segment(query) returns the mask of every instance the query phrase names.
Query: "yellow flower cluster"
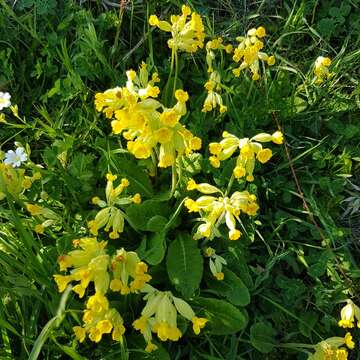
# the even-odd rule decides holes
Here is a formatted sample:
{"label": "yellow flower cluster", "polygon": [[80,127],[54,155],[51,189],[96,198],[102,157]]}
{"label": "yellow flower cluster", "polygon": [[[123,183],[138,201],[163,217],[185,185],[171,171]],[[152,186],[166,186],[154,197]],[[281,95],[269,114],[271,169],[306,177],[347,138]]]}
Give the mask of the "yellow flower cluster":
{"label": "yellow flower cluster", "polygon": [[347,303],[341,310],[341,320],[339,320],[338,324],[340,327],[347,328],[353,328],[355,325],[355,319],[357,322],[356,324],[359,329],[360,327],[360,308],[349,299],[347,299]]}
{"label": "yellow flower cluster", "polygon": [[16,198],[31,187],[33,182],[42,178],[40,172],[34,172],[32,176],[25,176],[25,169],[15,168],[9,164],[5,164],[0,162],[0,200],[4,199],[7,193]]}
{"label": "yellow flower cluster", "polygon": [[109,232],[111,228],[112,230],[109,234],[110,239],[115,239],[119,238],[119,233],[122,233],[124,228],[124,214],[116,205],[120,206],[134,203],[138,204],[141,203],[141,197],[138,193],[133,196],[122,196],[123,191],[130,185],[129,181],[125,178],[121,179],[120,184],[114,187],[114,182],[117,178],[117,176],[110,173],[106,175],[107,180],[106,191],[106,201],[102,200],[98,197],[93,197],[92,202],[102,208],[96,215],[94,220],[89,221],[88,225],[92,235],[98,235],[98,230],[104,227],[105,232]]}
{"label": "yellow flower cluster", "polygon": [[168,40],[168,46],[175,52],[179,50],[191,53],[196,52],[199,48],[203,48],[205,35],[202,20],[200,15],[191,11],[190,6],[182,5],[182,15],[171,15],[170,22],[159,20],[156,15],[151,15],[149,19],[149,25],[157,27],[163,31],[172,33],[172,38]]}
{"label": "yellow flower cluster", "polygon": [[152,342],[152,333],[156,333],[158,338],[162,341],[178,341],[182,335],[182,334],[177,325],[177,316],[179,314],[186,319],[192,322],[193,326],[193,330],[196,335],[200,334],[200,329],[203,328],[208,320],[205,318],[196,317],[194,312],[188,303],[183,300],[172,295],[171,291],[159,291],[148,285],[148,293],[144,298],[147,302],[141,313],[141,317],[137,319],[133,322],[133,327],[143,335],[147,345],[145,350],[150,352],[158,348]]}
{"label": "yellow flower cluster", "polygon": [[[175,162],[177,157],[190,153],[201,148],[201,139],[195,136],[184,126],[179,121],[182,116],[186,114],[186,103],[189,98],[188,93],[180,89],[176,90],[175,95],[177,102],[172,108],[166,108],[157,100],[150,98],[157,96],[158,92],[154,93],[148,91],[143,96],[141,90],[133,86],[133,80],[136,75],[134,71],[127,71],[128,81],[125,87],[112,89],[96,95],[95,103],[98,111],[103,111],[109,118],[115,117],[111,124],[114,134],[122,134],[127,141],[127,148],[137,159],[144,159],[148,158],[155,153],[159,154],[158,167],[167,167],[172,166]],[[162,112],[157,111],[161,108]],[[146,81],[142,83],[145,85]]]}
{"label": "yellow flower cluster", "polygon": [[[124,295],[137,292],[143,288],[145,284],[151,280],[151,276],[147,274],[148,269],[147,264],[141,261],[140,260],[136,252],[127,252],[123,249],[118,250],[111,263],[111,269],[113,274],[113,278],[110,283],[110,289],[115,292],[119,292]],[[132,278],[131,282],[128,281]]]}
{"label": "yellow flower cluster", "polygon": [[[350,332],[347,332],[344,337],[332,337],[323,341],[322,341],[314,346],[315,352],[308,357],[308,360],[348,360],[348,353],[347,349],[340,346],[345,345],[349,349],[355,349],[355,343]],[[360,329],[360,308],[349,299],[346,300],[347,304],[341,309],[340,314],[341,318],[338,323],[339,326],[343,328],[353,328],[356,324]],[[357,321],[357,324],[354,322]]]}
{"label": "yellow flower cluster", "polygon": [[259,61],[265,62],[270,66],[275,64],[275,56],[268,56],[266,53],[259,51],[263,49],[264,45],[262,40],[265,36],[266,32],[265,28],[260,26],[261,27],[249,29],[246,37],[238,37],[236,39],[239,43],[237,47],[235,48],[233,58],[234,62],[239,63],[241,65],[233,70],[234,75],[238,77],[243,69],[249,68],[252,74],[252,80],[260,80],[260,73]]}
{"label": "yellow flower cluster", "polygon": [[213,71],[210,75],[208,80],[204,86],[207,91],[207,96],[205,100],[203,105],[202,112],[208,112],[214,110],[218,105],[220,113],[223,113],[227,111],[227,107],[223,103],[222,98],[220,94],[221,88],[221,79],[220,75],[217,71]]}
{"label": "yellow flower cluster", "polygon": [[[118,291],[125,295],[131,292],[136,292],[142,289],[146,282],[150,281],[151,276],[147,274],[147,265],[139,259],[138,255],[134,252],[128,252],[123,249],[118,250],[112,260],[105,249],[107,242],[104,241],[98,242],[96,238],[81,238],[73,241],[74,246],[79,248],[59,257],[58,262],[60,266],[60,271],[65,271],[72,266],[74,268],[69,275],[54,275],[59,291],[63,292],[69,283],[73,281],[79,281],[80,283],[73,287],[73,291],[77,293],[81,299],[84,295],[85,291],[91,281],[94,282],[95,291],[105,294],[110,286],[111,291]],[[112,275],[112,279],[110,282],[110,271]]]}
{"label": "yellow flower cluster", "polygon": [[202,111],[207,112],[211,111],[218,106],[221,114],[227,111],[227,107],[223,105],[223,101],[220,93],[221,91],[221,78],[219,72],[213,69],[213,62],[215,58],[215,54],[214,50],[225,50],[226,53],[231,54],[233,50],[232,44],[224,45],[223,43],[223,39],[221,37],[207,42],[206,47],[206,60],[208,68],[208,73],[210,73],[208,81],[206,82],[204,86],[208,94],[204,102]]}
{"label": "yellow flower cluster", "polygon": [[331,64],[331,58],[327,57],[320,56],[316,59],[314,67],[315,79],[315,84],[319,84],[323,83],[324,79],[330,78],[333,74],[329,71],[329,67]]}
{"label": "yellow flower cluster", "polygon": [[225,131],[223,134],[223,139],[219,143],[215,142],[209,144],[209,150],[212,155],[209,159],[212,166],[219,168],[221,162],[229,158],[239,149],[240,153],[237,158],[236,166],[233,171],[233,175],[238,179],[246,176],[246,180],[250,182],[254,180],[253,173],[255,166],[255,160],[257,160],[261,163],[266,163],[272,156],[272,150],[267,148],[264,149],[261,144],[262,143],[271,141],[277,144],[283,144],[283,134],[279,131],[277,131],[271,135],[264,133],[259,134],[250,139],[246,138],[239,139],[239,138]]}
{"label": "yellow flower cluster", "polygon": [[51,209],[34,204],[27,203],[26,206],[27,211],[32,215],[30,216],[36,217],[41,220],[41,223],[36,225],[34,229],[36,233],[40,234],[44,233],[45,229],[50,226],[54,225],[59,224],[62,222],[62,218],[52,210]]}
{"label": "yellow flower cluster", "polygon": [[[199,198],[195,201],[191,199],[185,200],[185,205],[190,212],[199,212],[201,216],[200,221],[203,221],[203,224],[199,225],[193,238],[197,240],[201,238],[207,238],[211,240],[215,237],[219,237],[220,235],[218,228],[220,224],[225,223],[229,230],[229,240],[238,240],[242,234],[236,227],[236,221],[240,222],[240,214],[242,212],[250,216],[254,216],[259,208],[255,195],[251,194],[247,191],[235,192],[229,197],[224,195],[221,190],[212,185],[205,183],[198,184],[193,180],[189,180],[186,190],[196,190],[206,195]],[[214,194],[219,193],[221,197],[209,196],[207,194]]]}
{"label": "yellow flower cluster", "polygon": [[355,347],[355,343],[353,342],[351,334],[347,333],[344,337],[335,337],[329,338],[315,345],[315,353],[310,355],[307,360],[348,360],[348,353],[347,349],[340,346],[345,345],[350,349],[352,349]]}
{"label": "yellow flower cluster", "polygon": [[61,255],[58,259],[58,263],[60,267],[60,271],[65,271],[69,268],[74,268],[69,275],[54,275],[54,279],[58,286],[59,292],[63,292],[71,281],[76,281],[80,283],[73,287],[73,291],[78,294],[81,299],[84,295],[86,290],[90,282],[93,282],[95,287],[95,291],[100,293],[105,294],[109,286],[110,278],[108,271],[110,258],[105,249],[107,242],[104,241],[98,242],[96,238],[84,238],[74,240],[73,244],[77,249],[69,252],[68,254]]}
{"label": "yellow flower cluster", "polygon": [[113,308],[109,308],[109,301],[102,293],[96,292],[93,296],[89,297],[83,317],[84,327],[74,325],[73,330],[77,339],[82,343],[85,339],[86,335],[88,334],[90,341],[97,342],[101,341],[103,334],[107,334],[112,333],[112,338],[113,340],[122,342],[122,336],[125,332],[125,328],[123,324],[123,320],[120,314]]}
{"label": "yellow flower cluster", "polygon": [[91,341],[99,342],[104,334],[112,332],[112,339],[120,341],[125,331],[122,318],[116,310],[109,307],[109,303],[105,295],[109,288],[115,292],[119,291],[123,295],[139,292],[144,288],[146,283],[151,280],[151,276],[147,274],[147,265],[139,259],[138,255],[134,252],[127,252],[122,247],[111,259],[105,248],[107,244],[105,241],[98,242],[96,238],[83,238],[74,240],[73,244],[77,249],[59,257],[58,262],[60,266],[60,271],[65,271],[69,268],[73,268],[69,275],[63,275],[55,274],[54,279],[57,284],[59,292],[63,292],[70,282],[80,282],[71,289],[82,298],[91,281],[94,282],[95,294],[88,299],[84,313],[83,319],[84,323],[84,327],[76,326],[73,328],[76,336],[81,343],[84,340],[87,333]]}

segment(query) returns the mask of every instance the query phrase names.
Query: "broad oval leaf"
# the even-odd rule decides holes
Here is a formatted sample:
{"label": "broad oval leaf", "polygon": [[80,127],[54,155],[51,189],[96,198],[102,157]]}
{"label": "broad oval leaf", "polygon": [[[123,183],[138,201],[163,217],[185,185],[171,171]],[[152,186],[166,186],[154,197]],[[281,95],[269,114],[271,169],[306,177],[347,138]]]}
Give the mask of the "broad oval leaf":
{"label": "broad oval leaf", "polygon": [[233,334],[245,328],[247,324],[247,319],[243,312],[237,308],[233,305],[224,300],[215,299],[211,298],[204,298],[200,297],[193,301],[192,300],[192,304],[196,305],[203,310],[203,314],[209,321],[207,325],[206,324],[206,329],[210,331],[211,334],[218,335],[226,335]]}
{"label": "broad oval leaf", "polygon": [[248,289],[240,278],[234,273],[228,269],[224,268],[223,270],[224,274],[224,279],[221,281],[216,280],[212,277],[209,279],[207,281],[209,288],[216,291],[219,295],[227,298],[232,304],[240,306],[247,306],[250,302],[250,294]]}
{"label": "broad oval leaf", "polygon": [[166,265],[167,265],[167,271],[170,279],[178,291],[179,291],[187,298],[193,295],[196,289],[198,289],[202,278],[203,270],[203,259],[197,246],[197,242],[193,240],[189,234],[181,233],[177,237],[170,245],[168,249]]}
{"label": "broad oval leaf", "polygon": [[272,351],[275,345],[274,342],[275,331],[269,323],[260,322],[252,325],[250,329],[250,342],[256,349],[262,353],[268,353]]}

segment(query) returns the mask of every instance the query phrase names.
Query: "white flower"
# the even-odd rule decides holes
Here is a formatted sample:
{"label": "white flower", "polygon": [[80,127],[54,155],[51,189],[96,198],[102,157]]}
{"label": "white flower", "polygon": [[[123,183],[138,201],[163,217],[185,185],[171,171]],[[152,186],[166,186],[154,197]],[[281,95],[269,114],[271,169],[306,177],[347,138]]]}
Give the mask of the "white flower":
{"label": "white flower", "polygon": [[14,168],[17,167],[21,166],[22,162],[26,161],[27,159],[27,154],[25,153],[25,149],[21,147],[20,147],[16,149],[15,152],[13,150],[9,150],[5,155],[5,157],[4,164],[8,165],[12,165]]}
{"label": "white flower", "polygon": [[10,102],[11,95],[9,93],[5,92],[6,93],[0,92],[0,110],[1,110],[10,106],[11,104],[11,100]]}

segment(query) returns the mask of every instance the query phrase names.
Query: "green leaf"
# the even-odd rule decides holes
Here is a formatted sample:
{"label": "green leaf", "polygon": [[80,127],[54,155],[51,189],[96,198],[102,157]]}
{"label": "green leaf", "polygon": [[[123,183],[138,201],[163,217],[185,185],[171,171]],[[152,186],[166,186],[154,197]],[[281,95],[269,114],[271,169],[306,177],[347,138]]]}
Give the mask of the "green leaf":
{"label": "green leaf", "polygon": [[205,329],[209,331],[211,334],[218,335],[226,335],[233,334],[245,328],[247,324],[247,321],[244,313],[233,305],[224,300],[221,300],[209,298],[202,298],[200,297],[193,301],[192,300],[192,304],[196,305],[203,310],[204,315],[209,321]]}
{"label": "green leaf", "polygon": [[139,247],[136,251],[141,258],[151,265],[158,265],[163,259],[165,255],[166,245],[165,238],[165,234],[162,232],[158,233],[152,234],[148,237],[144,237]]}
{"label": "green leaf", "polygon": [[312,311],[308,311],[305,313],[300,315],[301,323],[299,320],[299,329],[302,335],[306,336],[306,337],[310,338],[314,327],[318,320],[318,314]]}
{"label": "green leaf", "polygon": [[189,234],[183,233],[182,234],[178,234],[176,239],[172,241],[169,247],[166,260],[167,270],[171,282],[175,285],[176,289],[182,293],[184,297],[188,298],[198,289],[202,278],[203,270],[203,259],[197,246],[197,242],[193,240]]}
{"label": "green leaf", "polygon": [[248,289],[239,277],[234,273],[228,269],[224,268],[223,270],[224,274],[224,280],[220,281],[214,280],[213,276],[207,281],[209,288],[216,291],[219,295],[227,298],[232,304],[240,306],[247,306],[250,302],[250,294]]}
{"label": "green leaf", "polygon": [[252,325],[250,329],[250,341],[254,348],[255,348],[262,353],[268,353],[272,351],[274,347],[274,340],[275,332],[273,328],[267,323],[260,322]]}
{"label": "green leaf", "polygon": [[162,217],[166,219],[169,212],[169,208],[167,204],[163,202],[151,200],[147,200],[139,204],[135,204],[131,205],[127,208],[126,213],[131,223],[137,230],[148,231],[152,231],[154,230],[149,230],[148,225],[149,220],[151,229],[151,221],[155,216]]}
{"label": "green leaf", "polygon": [[149,176],[147,174],[142,168],[138,166],[136,162],[123,157],[118,160],[118,156],[110,156],[109,160],[112,166],[115,170],[114,174],[116,174],[125,177],[129,180],[130,184],[128,191],[134,193],[139,192],[143,196],[152,197],[153,193],[152,187]]}
{"label": "green leaf", "polygon": [[149,220],[147,223],[147,229],[148,231],[157,232],[164,230],[165,227],[168,222],[168,219],[163,216],[159,215],[156,215],[149,219]]}

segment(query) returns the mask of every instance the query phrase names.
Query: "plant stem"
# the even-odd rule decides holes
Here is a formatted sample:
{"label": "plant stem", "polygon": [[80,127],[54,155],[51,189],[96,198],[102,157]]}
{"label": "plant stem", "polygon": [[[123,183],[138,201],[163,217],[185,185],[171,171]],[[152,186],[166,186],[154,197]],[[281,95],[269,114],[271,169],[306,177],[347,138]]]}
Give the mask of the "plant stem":
{"label": "plant stem", "polygon": [[235,178],[233,174],[232,175],[229,181],[228,186],[225,193],[225,198],[228,195],[231,189]]}

